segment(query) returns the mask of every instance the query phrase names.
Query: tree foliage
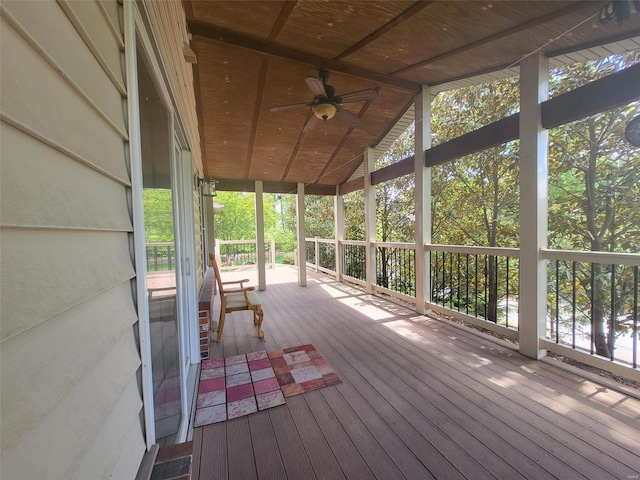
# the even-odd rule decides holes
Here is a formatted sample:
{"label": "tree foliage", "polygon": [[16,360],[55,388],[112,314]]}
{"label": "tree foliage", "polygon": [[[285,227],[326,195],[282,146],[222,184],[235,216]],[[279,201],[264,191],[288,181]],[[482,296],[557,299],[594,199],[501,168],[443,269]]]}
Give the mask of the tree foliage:
{"label": "tree foliage", "polygon": [[143,193],[144,216],[145,228],[145,242],[149,243],[170,242],[174,242],[174,222],[173,217],[172,194],[171,189],[144,188]]}

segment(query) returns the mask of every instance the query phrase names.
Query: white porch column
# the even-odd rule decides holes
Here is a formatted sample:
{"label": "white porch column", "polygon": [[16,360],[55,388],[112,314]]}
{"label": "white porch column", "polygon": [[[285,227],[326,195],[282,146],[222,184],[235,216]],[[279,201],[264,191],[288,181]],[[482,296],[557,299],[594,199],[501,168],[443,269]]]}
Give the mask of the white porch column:
{"label": "white porch column", "polygon": [[540,348],[539,338],[545,336],[546,310],[546,262],[540,258],[540,249],[547,247],[547,215],[548,131],[542,127],[540,103],[548,99],[548,59],[540,54],[528,56],[522,62],[520,68],[520,218],[520,294],[519,313],[520,353],[536,360],[546,355],[546,351]]}
{"label": "white porch column", "polygon": [[340,283],[342,275],[342,265],[343,261],[342,256],[342,242],[345,237],[345,223],[344,200],[342,196],[339,192],[339,186],[336,186],[336,194],[334,198],[334,225],[335,229],[334,233],[334,237],[336,241],[336,257],[335,261],[336,269],[336,278]]}
{"label": "white porch column", "polygon": [[255,205],[256,227],[256,241],[258,270],[258,289],[263,292],[266,288],[266,277],[265,254],[264,223],[263,181],[255,181]]}
{"label": "white porch column", "polygon": [[374,170],[375,166],[375,151],[371,148],[367,148],[364,153],[364,174],[365,218],[366,256],[366,291],[373,294],[373,287],[376,282],[376,252],[373,244],[376,240],[376,202],[375,187],[371,185],[371,174]]}
{"label": "white porch column", "polygon": [[305,200],[304,183],[297,183],[297,201],[296,205],[297,219],[297,239],[298,247],[297,251],[298,273],[298,286],[306,286],[306,245],[305,238],[306,234],[305,229]]}
{"label": "white porch column", "polygon": [[415,153],[414,157],[415,179],[415,227],[416,249],[416,313],[425,314],[425,301],[430,301],[430,257],[424,248],[425,243],[431,243],[431,168],[425,168],[425,150],[431,147],[431,136],[430,113],[431,97],[429,87],[423,86],[422,91],[415,99]]}

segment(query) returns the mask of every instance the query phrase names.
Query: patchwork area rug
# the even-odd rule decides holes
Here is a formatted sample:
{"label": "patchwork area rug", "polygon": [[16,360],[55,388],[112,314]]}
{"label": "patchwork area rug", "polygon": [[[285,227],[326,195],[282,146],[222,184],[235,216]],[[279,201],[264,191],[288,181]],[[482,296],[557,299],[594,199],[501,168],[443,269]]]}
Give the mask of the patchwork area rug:
{"label": "patchwork area rug", "polygon": [[265,350],[223,358],[203,360],[201,368],[194,427],[198,427],[236,418],[277,406],[286,404],[285,398],[342,382],[338,376],[312,345],[308,344],[267,353]]}
{"label": "patchwork area rug", "polygon": [[287,403],[286,402],[277,380],[266,351],[262,351],[215,359],[209,359],[202,362],[194,426],[198,427],[239,417]]}
{"label": "patchwork area rug", "polygon": [[268,354],[284,397],[289,397],[342,382],[330,365],[322,357],[311,344],[308,344],[276,351]]}

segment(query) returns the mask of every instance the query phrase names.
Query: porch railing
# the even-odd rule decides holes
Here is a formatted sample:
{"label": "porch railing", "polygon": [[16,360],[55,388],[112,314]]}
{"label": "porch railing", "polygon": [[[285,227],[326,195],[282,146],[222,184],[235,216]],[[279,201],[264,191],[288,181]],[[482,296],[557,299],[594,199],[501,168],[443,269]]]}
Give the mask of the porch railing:
{"label": "porch railing", "polygon": [[638,365],[638,295],[640,255],[600,252],[582,252],[543,250],[543,258],[548,259],[547,322],[547,339],[554,343],[632,365],[636,369]]}
{"label": "porch railing", "polygon": [[[216,240],[215,247],[216,255],[220,260],[220,268],[229,270],[232,269],[252,267],[257,265],[258,261],[257,248],[257,244],[256,240]],[[265,239],[265,264],[269,264],[273,269],[275,266],[275,239]]]}
{"label": "porch railing", "polygon": [[376,254],[376,290],[393,295],[398,293],[403,300],[415,301],[416,288],[415,259],[415,244],[403,243],[374,243]]}
{"label": "porch railing", "polygon": [[175,269],[175,247],[173,242],[158,242],[154,243],[146,243],[146,251],[147,269],[149,272],[170,271]]}
{"label": "porch railing", "polygon": [[306,257],[307,265],[313,267],[317,271],[322,271],[326,273],[336,273],[336,241],[332,239],[325,239],[317,237],[305,239],[306,243]]}
{"label": "porch railing", "polygon": [[342,258],[342,276],[347,278],[355,283],[362,284],[366,281],[366,242],[362,241],[345,241],[340,242]]}
{"label": "porch railing", "polygon": [[431,301],[435,304],[510,328],[518,329],[519,265],[519,250],[510,248],[478,247],[467,247],[447,245],[428,245],[431,268]]}
{"label": "porch railing", "polygon": [[[640,255],[599,252],[582,252],[542,250],[542,257],[548,261],[547,294],[547,335],[539,340],[546,348],[566,356],[573,349],[578,357],[587,353],[597,365],[603,357],[638,369],[639,341],[638,323]],[[428,244],[424,247],[430,261],[431,298],[427,300],[427,306],[518,340],[519,325],[520,270],[519,249]],[[414,303],[416,294],[415,266],[415,245],[408,243],[378,243],[371,244],[376,253],[374,290]],[[335,274],[336,247],[342,261],[340,276],[349,281],[366,287],[366,241],[336,241],[332,239],[307,238],[307,266],[317,270]]]}

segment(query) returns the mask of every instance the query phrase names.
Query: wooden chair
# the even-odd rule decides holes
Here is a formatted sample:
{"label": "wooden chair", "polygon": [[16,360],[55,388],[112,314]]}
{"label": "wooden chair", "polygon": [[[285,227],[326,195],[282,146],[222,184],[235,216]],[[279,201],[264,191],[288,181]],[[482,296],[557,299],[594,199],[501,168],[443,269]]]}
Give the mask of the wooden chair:
{"label": "wooden chair", "polygon": [[[219,343],[222,336],[225,320],[226,313],[236,311],[249,310],[253,311],[254,323],[257,327],[259,338],[263,338],[264,334],[261,328],[263,317],[263,313],[260,296],[255,291],[255,287],[244,287],[243,284],[250,281],[246,279],[235,281],[230,281],[222,282],[220,273],[217,261],[213,253],[209,253],[209,257],[214,270],[221,301],[219,322],[218,325],[218,334],[216,342]],[[239,288],[229,289],[224,287],[234,284],[239,284]]]}

